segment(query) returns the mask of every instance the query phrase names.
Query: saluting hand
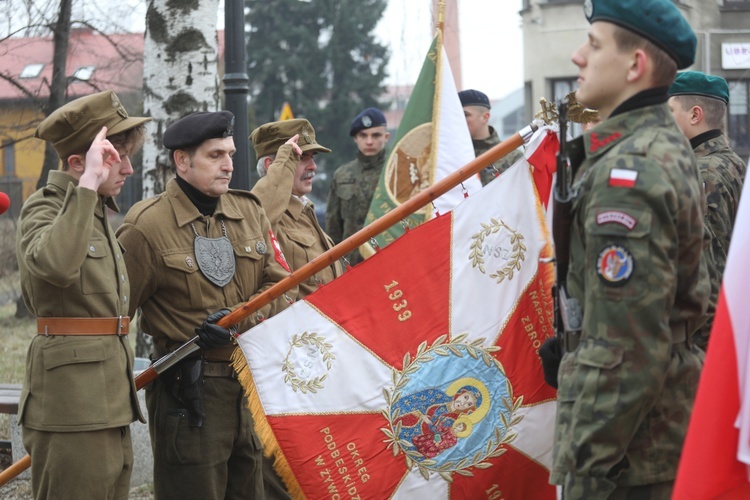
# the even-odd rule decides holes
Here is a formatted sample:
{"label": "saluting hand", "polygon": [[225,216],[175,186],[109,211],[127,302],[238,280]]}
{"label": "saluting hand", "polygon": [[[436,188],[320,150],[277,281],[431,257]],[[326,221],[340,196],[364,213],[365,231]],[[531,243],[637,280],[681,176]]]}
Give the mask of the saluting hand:
{"label": "saluting hand", "polygon": [[293,145],[292,146],[295,152],[298,156],[302,156],[302,151],[298,144],[297,143],[299,136],[299,134],[295,134],[294,136],[287,140],[285,144]]}
{"label": "saluting hand", "polygon": [[111,168],[115,164],[121,161],[120,156],[116,149],[106,137],[107,127],[103,127],[94,139],[86,155],[85,164],[85,169],[79,181],[79,186],[97,191],[99,186],[107,180]]}

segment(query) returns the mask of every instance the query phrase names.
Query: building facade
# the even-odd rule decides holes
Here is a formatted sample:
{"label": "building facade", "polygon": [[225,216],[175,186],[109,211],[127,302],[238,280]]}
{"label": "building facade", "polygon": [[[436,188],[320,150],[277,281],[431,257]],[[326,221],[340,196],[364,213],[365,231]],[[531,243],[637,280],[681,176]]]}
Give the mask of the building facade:
{"label": "building facade", "polygon": [[[690,69],[720,76],[728,81],[730,89],[730,101],[725,131],[735,151],[746,160],[750,153],[750,0],[675,0],[676,4],[693,28],[698,38],[698,48],[695,63]],[[557,100],[576,88],[577,68],[571,61],[572,54],[587,38],[588,24],[583,14],[583,0],[522,0],[521,14],[524,46],[525,104],[526,119],[530,120],[538,109],[540,97]]]}

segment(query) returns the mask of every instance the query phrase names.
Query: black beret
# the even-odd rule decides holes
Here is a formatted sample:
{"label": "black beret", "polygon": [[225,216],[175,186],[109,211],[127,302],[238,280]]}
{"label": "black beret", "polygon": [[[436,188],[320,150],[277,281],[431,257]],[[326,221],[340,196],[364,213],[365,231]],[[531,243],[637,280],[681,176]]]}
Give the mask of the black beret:
{"label": "black beret", "polygon": [[352,122],[350,128],[350,136],[355,136],[359,131],[370,128],[380,126],[385,126],[387,122],[384,114],[378,108],[367,108],[358,115]]}
{"label": "black beret", "polygon": [[728,104],[729,98],[729,89],[728,84],[725,79],[719,76],[710,75],[697,71],[686,71],[677,74],[676,79],[670,87],[668,93],[671,96],[688,95],[697,95],[719,99]]}
{"label": "black beret", "polygon": [[584,4],[584,12],[590,23],[597,21],[607,21],[633,32],[652,42],[667,53],[677,64],[678,69],[683,69],[693,64],[695,58],[697,39],[692,29],[680,12],[673,0],[586,0]]}
{"label": "black beret", "polygon": [[233,136],[234,115],[228,110],[214,112],[198,112],[190,114],[174,122],[168,126],[163,135],[163,146],[170,150],[184,149],[199,145],[206,140],[216,138],[223,138]]}
{"label": "black beret", "polygon": [[472,89],[468,89],[458,93],[458,94],[462,107],[467,106],[480,106],[488,108],[486,109],[491,109],[490,102],[487,95],[477,90]]}

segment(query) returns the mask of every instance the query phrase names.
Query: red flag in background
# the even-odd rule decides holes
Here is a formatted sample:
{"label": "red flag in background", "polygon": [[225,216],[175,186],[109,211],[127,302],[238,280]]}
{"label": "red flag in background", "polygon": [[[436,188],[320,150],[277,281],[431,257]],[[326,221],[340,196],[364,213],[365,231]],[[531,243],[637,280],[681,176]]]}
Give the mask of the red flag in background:
{"label": "red flag in background", "polygon": [[429,498],[434,499],[516,498],[555,499],[555,488],[548,483],[555,412],[555,391],[544,384],[537,349],[552,332],[550,287],[553,279],[552,264],[539,262],[551,253],[543,212],[528,166],[520,162],[454,209],[415,228],[349,272],[239,337],[242,352],[235,361],[265,450],[275,455],[275,465],[293,497]]}
{"label": "red flag in background", "polygon": [[750,252],[750,188],[745,184],[732,237],[720,295],[705,362],[675,484],[673,499],[750,499],[750,484],[748,480],[748,465],[750,461],[750,366],[748,359],[750,344],[750,310],[747,306],[747,299],[750,295],[750,265],[747,257]]}

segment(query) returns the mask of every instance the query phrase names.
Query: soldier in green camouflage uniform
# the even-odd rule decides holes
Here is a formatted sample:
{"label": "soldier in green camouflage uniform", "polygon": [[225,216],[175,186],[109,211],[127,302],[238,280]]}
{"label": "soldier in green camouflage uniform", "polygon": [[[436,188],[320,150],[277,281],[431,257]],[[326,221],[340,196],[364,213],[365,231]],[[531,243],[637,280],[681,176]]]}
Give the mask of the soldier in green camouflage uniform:
{"label": "soldier in green camouflage uniform", "polygon": [[[475,156],[479,156],[501,142],[496,130],[489,123],[491,105],[486,94],[474,89],[468,89],[458,93],[459,99],[462,105],[474,148]],[[519,150],[514,150],[481,171],[480,178],[483,186],[505,171],[523,157],[523,153]]]}
{"label": "soldier in green camouflage uniform", "polygon": [[710,251],[709,273],[711,280],[711,291],[708,313],[708,321],[694,335],[695,344],[706,350],[715,312],[734,222],[737,212],[746,165],[730,147],[729,142],[721,130],[729,98],[729,86],[723,78],[695,71],[687,71],[679,74],[669,90],[669,106],[678,126],[689,140],[693,148],[704,183],[707,202],[705,213],[706,236]]}
{"label": "soldier in green camouflage uniform", "polygon": [[667,89],[678,69],[694,62],[696,36],[670,0],[586,0],[585,12],[591,24],[587,42],[574,53],[572,60],[579,68],[577,99],[586,106],[600,111],[603,122],[571,144],[571,164],[580,165],[574,178],[568,281],[570,295],[579,301],[583,313],[581,331],[564,333],[564,352],[558,375],[558,404],[551,483],[562,485],[565,500],[610,498],[669,499],[702,365],[702,352],[690,345],[690,335],[705,313],[710,285],[700,246],[703,234],[702,188],[694,155],[675,124],[667,105]]}
{"label": "soldier in green camouflage uniform", "polygon": [[[375,108],[368,108],[360,113],[353,121],[350,128],[350,134],[357,145],[359,151],[356,159],[341,166],[335,171],[327,202],[326,217],[326,231],[336,244],[342,241],[362,229],[385,162],[385,146],[390,136],[386,127],[386,119],[382,112]],[[345,256],[352,266],[364,260],[358,249],[354,250]]]}

